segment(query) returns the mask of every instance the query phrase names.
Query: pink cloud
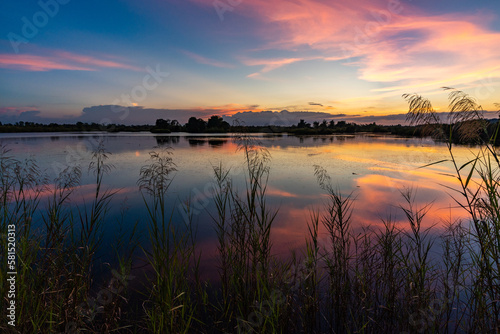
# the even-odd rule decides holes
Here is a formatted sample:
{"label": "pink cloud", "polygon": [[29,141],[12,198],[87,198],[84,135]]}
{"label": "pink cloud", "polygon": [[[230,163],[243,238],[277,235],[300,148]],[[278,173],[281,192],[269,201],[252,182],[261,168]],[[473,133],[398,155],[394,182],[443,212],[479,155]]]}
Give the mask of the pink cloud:
{"label": "pink cloud", "polygon": [[[246,0],[224,15],[246,15],[256,19],[258,23],[257,34],[261,34],[264,44],[258,51],[278,49],[296,53],[306,50],[320,54],[316,57],[285,57],[281,59],[260,59],[249,61],[248,56],[243,62],[247,66],[262,65],[262,70],[249,76],[254,77],[300,60],[319,59],[330,61],[352,59],[346,65],[358,67],[358,79],[376,82],[395,83],[394,87],[389,87],[386,91],[394,91],[412,87],[431,86],[435,88],[441,85],[465,85],[481,79],[487,74],[500,78],[500,32],[488,29],[486,25],[493,17],[487,13],[432,15],[414,5],[398,0],[357,0],[340,2],[336,1],[310,0]],[[201,0],[191,0],[208,6],[212,3]]]}
{"label": "pink cloud", "polygon": [[0,54],[0,68],[3,68],[26,71],[36,71],[65,70],[90,71],[94,71],[100,68],[118,68],[134,70],[140,70],[139,68],[114,61],[96,58],[90,56],[80,55],[64,51],[56,51],[54,52],[50,52],[46,55],[38,55],[26,54],[20,55],[4,54]]}
{"label": "pink cloud", "polygon": [[253,73],[247,76],[250,77],[256,77],[263,73],[266,73],[276,69],[283,66],[297,62],[307,60],[307,58],[293,58],[271,59],[255,59],[245,58],[241,60],[245,65],[250,66],[263,66],[263,68],[258,72]]}
{"label": "pink cloud", "polygon": [[74,54],[69,52],[62,51],[55,54],[63,59],[76,62],[76,63],[92,65],[99,67],[113,68],[117,68],[128,69],[136,71],[140,71],[143,70],[137,67],[118,62],[109,60],[105,60],[83,55]]}
{"label": "pink cloud", "polygon": [[55,59],[48,58],[43,56],[29,55],[20,55],[0,54],[0,67],[5,68],[18,70],[31,71],[39,71],[62,70],[69,70],[92,71],[93,69],[86,67],[75,65],[66,64],[59,62]]}
{"label": "pink cloud", "polygon": [[[429,84],[436,86],[444,84],[451,81],[460,84],[474,81],[491,74],[500,75],[500,49],[496,46],[500,45],[500,33],[490,31],[470,21],[450,16],[438,17],[405,17],[396,22],[385,27],[381,34],[381,38],[374,45],[374,52],[366,52],[360,64],[360,78],[369,81],[392,82],[411,79],[410,85],[419,86]],[[413,39],[398,38],[394,35],[403,33],[410,34],[417,34],[422,37]]]}
{"label": "pink cloud", "polygon": [[257,72],[251,74],[246,77],[254,78],[262,78],[261,75],[262,74],[269,72],[281,67],[291,64],[304,61],[316,60],[333,61],[344,59],[343,57],[332,57],[317,56],[313,57],[305,57],[285,58],[257,59],[245,58],[241,58],[242,63],[248,66],[262,66],[261,70]]}

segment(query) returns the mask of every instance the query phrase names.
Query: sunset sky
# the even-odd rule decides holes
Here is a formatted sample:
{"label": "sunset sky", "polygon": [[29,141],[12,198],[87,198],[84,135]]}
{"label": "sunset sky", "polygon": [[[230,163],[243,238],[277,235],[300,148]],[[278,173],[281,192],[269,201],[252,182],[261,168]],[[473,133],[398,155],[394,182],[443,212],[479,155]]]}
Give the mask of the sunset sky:
{"label": "sunset sky", "polygon": [[300,0],[145,0],[141,1],[123,0],[42,0],[38,1],[2,1],[0,8],[0,121],[87,121],[121,123],[153,123],[157,117],[175,118],[184,123],[189,116],[234,115],[273,122],[276,117],[295,118],[291,113],[276,113],[282,110],[293,112],[310,112],[309,120],[326,118],[364,121],[398,122],[401,116],[385,116],[404,114],[408,107],[400,94],[416,92],[430,98],[438,111],[446,111],[446,94],[440,87],[449,86],[464,90],[478,100],[486,111],[498,110],[494,103],[500,101],[500,0],[471,1],[459,0],[358,0],[344,1]]}

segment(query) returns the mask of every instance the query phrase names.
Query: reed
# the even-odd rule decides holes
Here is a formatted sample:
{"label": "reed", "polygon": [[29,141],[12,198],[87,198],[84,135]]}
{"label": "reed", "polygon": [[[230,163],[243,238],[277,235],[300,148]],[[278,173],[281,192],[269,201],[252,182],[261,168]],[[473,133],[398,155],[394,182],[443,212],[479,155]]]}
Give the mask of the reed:
{"label": "reed", "polygon": [[[16,299],[18,303],[16,327],[8,327],[1,323],[0,329],[17,333],[76,332],[82,330],[96,333],[117,325],[120,321],[120,310],[116,307],[121,296],[113,294],[114,300],[103,301],[99,306],[90,295],[95,284],[93,268],[96,262],[94,257],[100,245],[102,225],[106,223],[109,204],[114,192],[109,190],[102,190],[103,177],[109,170],[110,166],[106,164],[107,154],[101,144],[92,155],[89,171],[95,173],[96,186],[95,195],[91,205],[71,206],[70,199],[80,184],[81,170],[77,167],[69,167],[64,170],[51,183],[32,158],[22,162],[10,156],[6,148],[2,147],[0,152],[1,184],[1,232],[5,232],[8,225],[15,225],[17,234],[16,246],[18,266]],[[117,254],[122,274],[126,271],[122,256]],[[2,262],[1,278],[5,281],[6,263]],[[5,240],[2,237],[2,247],[0,251],[4,259],[6,247]],[[45,207],[41,208],[43,195],[47,198]],[[6,295],[2,284],[2,296]]]}
{"label": "reed", "polygon": [[[189,333],[195,319],[196,311],[195,303],[191,299],[191,287],[188,280],[191,262],[194,256],[193,228],[190,220],[185,227],[172,220],[173,212],[169,213],[167,209],[167,193],[173,178],[172,173],[176,171],[176,167],[171,156],[172,152],[168,148],[163,150],[151,152],[149,164],[143,167],[140,172],[141,176],[138,182],[148,215],[149,246],[143,248],[150,271],[147,277],[147,298],[143,305],[146,318],[146,327],[150,333]],[[188,211],[186,216],[191,217]]]}
{"label": "reed", "polygon": [[[463,92],[451,88],[445,87],[449,94],[449,114],[442,133],[448,148],[449,158],[435,163],[451,162],[455,170],[455,177],[458,181],[459,185],[458,189],[451,189],[456,194],[452,197],[458,205],[463,208],[468,215],[467,231],[469,238],[466,243],[461,243],[462,237],[458,233],[455,245],[466,248],[469,252],[471,262],[468,270],[471,274],[466,278],[464,286],[465,310],[471,318],[463,324],[467,330],[475,332],[499,332],[500,328],[499,259],[499,247],[498,200],[499,196],[498,187],[500,162],[498,156],[496,144],[499,125],[498,121],[492,128],[482,115],[483,108],[474,99]],[[403,95],[410,103],[409,118],[413,124],[419,124],[427,126],[438,126],[428,122],[428,118],[435,118],[435,112],[428,100],[417,95]],[[475,158],[461,165],[454,156],[453,150],[457,137],[459,141],[473,141],[479,144],[479,148]],[[460,251],[455,250],[455,254],[462,254],[461,248]],[[460,263],[462,258],[455,258]]]}

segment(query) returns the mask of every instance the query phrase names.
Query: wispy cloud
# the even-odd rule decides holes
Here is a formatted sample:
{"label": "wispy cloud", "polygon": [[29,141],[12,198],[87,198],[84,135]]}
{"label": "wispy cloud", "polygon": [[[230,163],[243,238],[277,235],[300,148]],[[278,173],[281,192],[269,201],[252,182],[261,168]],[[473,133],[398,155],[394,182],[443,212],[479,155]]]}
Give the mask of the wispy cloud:
{"label": "wispy cloud", "polygon": [[[262,65],[263,69],[248,76],[257,79],[263,74],[289,64],[305,60],[320,59],[328,61],[343,60],[345,65],[358,67],[358,79],[372,82],[378,82],[388,86],[380,89],[396,94],[405,89],[424,87],[438,87],[444,85],[467,85],[488,74],[500,78],[500,32],[487,27],[493,15],[479,11],[472,13],[432,14],[406,1],[368,0],[339,1],[305,0],[277,0],[273,1],[257,0],[246,0],[238,6],[239,14],[250,16],[263,27],[257,30],[264,42],[259,50],[286,50],[295,56],[276,59],[244,59],[243,63],[248,66]],[[320,55],[312,57],[298,57],[298,50],[311,50]],[[200,4],[203,0],[192,0]]]}
{"label": "wispy cloud", "polygon": [[102,59],[84,55],[76,54],[64,51],[59,51],[54,54],[61,59],[81,64],[84,64],[98,67],[109,68],[116,68],[127,69],[137,71],[141,71],[142,69],[138,67],[130,65],[124,63],[109,59]]}
{"label": "wispy cloud", "polygon": [[92,68],[74,64],[65,64],[60,62],[56,59],[52,57],[48,57],[32,55],[20,55],[4,54],[0,54],[0,67],[10,69],[26,71],[39,71],[62,70],[67,70],[90,71],[94,70]]}
{"label": "wispy cloud", "polygon": [[263,73],[266,73],[286,65],[301,61],[308,60],[307,58],[288,58],[266,59],[258,59],[242,58],[241,60],[245,65],[250,66],[264,66],[261,70],[253,73],[247,76],[254,78],[259,76]]}
{"label": "wispy cloud", "polygon": [[102,59],[90,56],[77,54],[64,51],[52,51],[45,55],[22,54],[18,55],[8,54],[0,54],[0,68],[4,68],[16,70],[37,72],[41,71],[62,70],[87,71],[95,71],[101,68],[117,68],[133,70],[141,70],[141,69],[127,64],[107,59]]}
{"label": "wispy cloud", "polygon": [[194,60],[198,63],[217,67],[224,68],[234,68],[234,65],[205,57],[195,53],[189,51],[183,50],[182,53]]}

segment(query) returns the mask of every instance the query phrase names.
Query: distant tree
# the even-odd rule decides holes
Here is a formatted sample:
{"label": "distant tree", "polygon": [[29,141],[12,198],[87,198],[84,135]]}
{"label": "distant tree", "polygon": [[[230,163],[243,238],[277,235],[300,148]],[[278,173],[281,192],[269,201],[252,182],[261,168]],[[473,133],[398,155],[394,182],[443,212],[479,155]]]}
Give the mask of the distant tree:
{"label": "distant tree", "polygon": [[317,121],[315,121],[313,122],[313,126],[316,130],[317,129],[319,128],[319,124],[321,124]]}
{"label": "distant tree", "polygon": [[299,123],[297,125],[298,128],[309,128],[310,126],[310,124],[305,122],[303,119],[300,119]]}
{"label": "distant tree", "polygon": [[332,120],[331,120],[328,125],[328,128],[332,129],[333,127],[334,129],[335,124],[336,123]]}
{"label": "distant tree", "polygon": [[346,126],[346,122],[344,121],[341,121],[337,122],[337,124],[338,127],[342,127]]}
{"label": "distant tree", "polygon": [[162,119],[157,119],[155,124],[157,128],[164,129],[168,129],[170,127],[171,123],[169,119],[166,120]]}
{"label": "distant tree", "polygon": [[170,129],[171,131],[175,131],[176,132],[181,131],[181,124],[176,120],[172,120],[170,123]]}
{"label": "distant tree", "polygon": [[204,132],[206,129],[206,123],[203,119],[194,117],[190,117],[187,124],[186,123],[186,128],[187,132]]}
{"label": "distant tree", "polygon": [[207,126],[208,129],[217,129],[228,130],[230,127],[229,123],[223,120],[223,118],[219,116],[215,115],[213,117],[212,115],[208,121]]}
{"label": "distant tree", "polygon": [[328,124],[327,126],[327,121],[325,120],[324,119],[320,125],[321,128],[327,128]]}

